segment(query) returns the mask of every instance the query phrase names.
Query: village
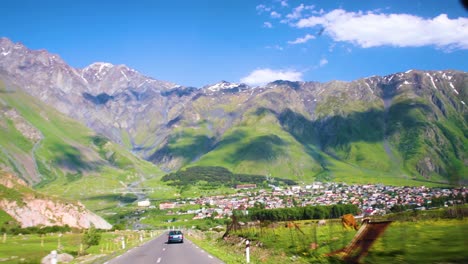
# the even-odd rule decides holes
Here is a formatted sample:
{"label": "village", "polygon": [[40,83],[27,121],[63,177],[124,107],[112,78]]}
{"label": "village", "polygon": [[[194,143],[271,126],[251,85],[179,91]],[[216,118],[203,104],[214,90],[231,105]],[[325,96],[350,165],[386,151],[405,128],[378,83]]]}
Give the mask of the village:
{"label": "village", "polygon": [[[446,207],[466,203],[468,196],[468,191],[467,187],[449,188],[430,188],[422,186],[414,187],[405,187],[387,186],[382,184],[350,185],[343,183],[329,183],[315,182],[309,185],[291,186],[286,188],[270,185],[271,189],[258,189],[255,184],[236,185],[237,193],[229,195],[221,195],[188,199],[181,199],[170,202],[162,202],[158,205],[160,210],[167,210],[167,214],[194,214],[193,219],[200,219],[212,217],[216,219],[232,216],[234,210],[241,210],[248,214],[249,208],[255,207],[265,209],[285,208],[287,207],[343,204],[354,204],[359,208],[362,216],[384,215],[397,210],[424,210],[441,207]],[[194,205],[199,205],[200,209],[186,210],[177,209],[187,204]],[[148,206],[150,201],[146,201],[144,205]]]}

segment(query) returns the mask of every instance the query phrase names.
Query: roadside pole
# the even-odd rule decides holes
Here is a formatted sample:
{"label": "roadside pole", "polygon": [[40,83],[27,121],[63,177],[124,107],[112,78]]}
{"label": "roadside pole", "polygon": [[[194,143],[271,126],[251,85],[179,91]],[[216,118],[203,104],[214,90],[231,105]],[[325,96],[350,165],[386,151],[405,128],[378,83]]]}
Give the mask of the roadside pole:
{"label": "roadside pole", "polygon": [[57,264],[57,251],[55,250],[54,249],[51,253],[51,264]]}
{"label": "roadside pole", "polygon": [[250,241],[248,240],[246,240],[246,263],[250,263]]}

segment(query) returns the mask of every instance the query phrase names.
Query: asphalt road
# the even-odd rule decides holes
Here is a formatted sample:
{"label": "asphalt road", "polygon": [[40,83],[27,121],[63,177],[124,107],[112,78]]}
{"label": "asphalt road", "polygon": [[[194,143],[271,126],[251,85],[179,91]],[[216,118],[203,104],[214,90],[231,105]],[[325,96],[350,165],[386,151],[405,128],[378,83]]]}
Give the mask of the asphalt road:
{"label": "asphalt road", "polygon": [[167,231],[158,237],[146,243],[139,247],[133,248],[124,254],[113,259],[106,263],[111,264],[169,264],[222,264],[223,262],[213,256],[212,256],[194,244],[188,239],[184,238],[184,243],[175,243],[167,244]]}

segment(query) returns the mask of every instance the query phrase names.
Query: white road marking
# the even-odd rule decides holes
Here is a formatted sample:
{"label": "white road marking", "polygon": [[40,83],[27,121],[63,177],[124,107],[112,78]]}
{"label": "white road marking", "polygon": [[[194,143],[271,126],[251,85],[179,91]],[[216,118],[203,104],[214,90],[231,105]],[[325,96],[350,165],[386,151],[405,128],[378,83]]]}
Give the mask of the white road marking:
{"label": "white road marking", "polygon": [[212,259],[213,259],[213,256],[209,255],[207,256]]}
{"label": "white road marking", "polygon": [[163,248],[163,251],[167,250],[165,249],[167,248]]}
{"label": "white road marking", "polygon": [[157,261],[157,263],[160,263],[161,262],[161,258],[158,258]]}

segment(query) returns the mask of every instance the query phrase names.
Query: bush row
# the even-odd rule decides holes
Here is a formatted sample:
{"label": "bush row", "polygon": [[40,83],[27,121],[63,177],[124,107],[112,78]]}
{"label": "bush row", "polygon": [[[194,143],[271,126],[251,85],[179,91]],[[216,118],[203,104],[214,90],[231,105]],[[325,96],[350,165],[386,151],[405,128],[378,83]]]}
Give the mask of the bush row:
{"label": "bush row", "polygon": [[355,215],[358,214],[358,208],[356,205],[346,204],[336,204],[338,205],[324,206],[316,206],[294,207],[289,208],[267,209],[257,209],[249,210],[248,219],[254,221],[258,220],[261,221],[285,221],[298,220],[321,219],[325,219],[338,218],[346,214],[351,214]]}

